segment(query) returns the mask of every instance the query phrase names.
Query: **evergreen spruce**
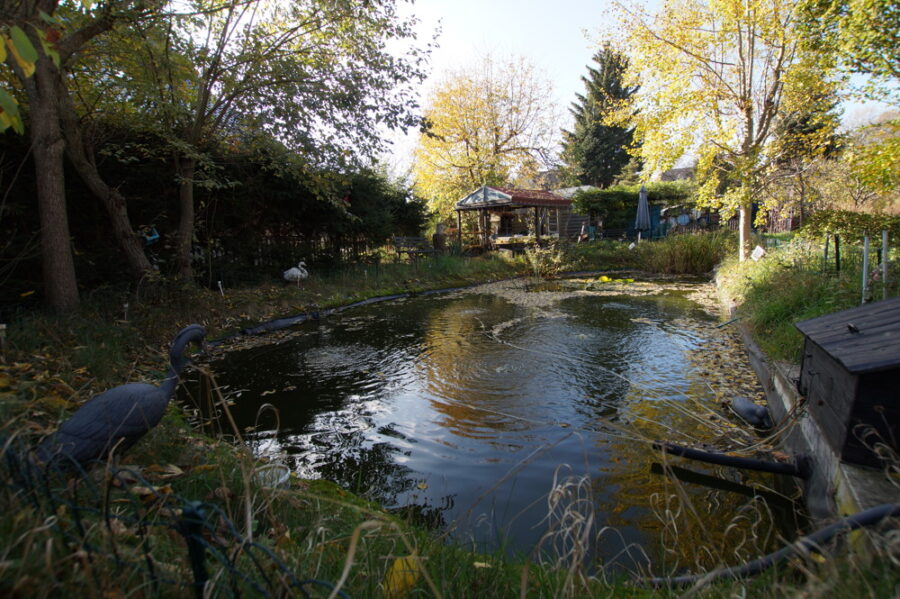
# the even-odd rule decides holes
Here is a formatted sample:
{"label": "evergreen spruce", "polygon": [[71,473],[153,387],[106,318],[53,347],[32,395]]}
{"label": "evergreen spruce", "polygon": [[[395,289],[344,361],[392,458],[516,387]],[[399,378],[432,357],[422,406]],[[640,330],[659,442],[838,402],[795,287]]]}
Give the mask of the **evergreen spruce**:
{"label": "evergreen spruce", "polygon": [[578,100],[569,108],[575,120],[573,131],[564,130],[563,152],[562,157],[571,180],[578,183],[606,187],[612,184],[631,159],[626,149],[632,142],[632,129],[605,125],[602,119],[621,102],[630,98],[638,88],[625,86],[623,78],[628,62],[627,57],[605,44],[592,58],[597,68],[588,66],[588,76],[582,77],[586,89],[585,94],[576,94]]}

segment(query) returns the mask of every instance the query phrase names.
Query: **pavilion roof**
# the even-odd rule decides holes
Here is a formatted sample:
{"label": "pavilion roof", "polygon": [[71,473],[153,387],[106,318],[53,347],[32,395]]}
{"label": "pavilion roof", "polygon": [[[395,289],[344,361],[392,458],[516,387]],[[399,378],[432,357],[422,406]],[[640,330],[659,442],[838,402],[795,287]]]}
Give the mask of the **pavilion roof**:
{"label": "pavilion roof", "polygon": [[521,189],[504,187],[483,186],[458,201],[455,207],[456,211],[492,208],[543,207],[565,208],[571,205],[571,200],[549,191]]}

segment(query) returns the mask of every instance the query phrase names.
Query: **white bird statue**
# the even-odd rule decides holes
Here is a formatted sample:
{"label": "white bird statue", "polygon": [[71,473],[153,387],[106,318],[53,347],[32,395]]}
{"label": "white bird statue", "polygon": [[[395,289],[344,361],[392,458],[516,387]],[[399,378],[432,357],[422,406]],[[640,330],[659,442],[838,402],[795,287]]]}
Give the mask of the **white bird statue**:
{"label": "white bird statue", "polygon": [[301,260],[297,266],[284,271],[283,276],[284,279],[289,282],[296,282],[299,288],[299,282],[308,278],[308,274],[305,261]]}

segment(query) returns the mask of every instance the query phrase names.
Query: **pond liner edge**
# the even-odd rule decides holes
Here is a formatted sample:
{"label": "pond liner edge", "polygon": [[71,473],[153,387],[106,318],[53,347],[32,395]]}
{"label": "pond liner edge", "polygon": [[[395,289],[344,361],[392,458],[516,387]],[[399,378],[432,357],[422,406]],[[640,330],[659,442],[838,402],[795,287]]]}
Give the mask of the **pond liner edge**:
{"label": "pond liner edge", "polygon": [[344,305],[270,320],[252,327],[247,327],[237,332],[209,341],[207,345],[214,347],[233,339],[248,336],[256,336],[285,329],[309,320],[317,320],[339,312],[381,302],[420,296],[427,296],[454,292],[473,288],[485,284],[481,282],[464,286],[420,291],[413,291],[369,298]]}
{"label": "pond liner edge", "polygon": [[[233,339],[248,336],[256,336],[284,329],[309,320],[317,320],[338,312],[371,304],[412,297],[436,295],[469,289],[489,283],[527,278],[528,274],[504,279],[500,279],[496,281],[484,281],[467,285],[456,287],[407,292],[369,298],[344,305],[270,320],[252,327],[247,327],[235,333],[229,334],[207,342],[208,346],[215,347]],[[606,273],[613,273],[644,272],[634,269],[607,269],[603,270],[567,272],[558,274],[558,278],[563,279],[573,278],[581,276],[594,276]]]}

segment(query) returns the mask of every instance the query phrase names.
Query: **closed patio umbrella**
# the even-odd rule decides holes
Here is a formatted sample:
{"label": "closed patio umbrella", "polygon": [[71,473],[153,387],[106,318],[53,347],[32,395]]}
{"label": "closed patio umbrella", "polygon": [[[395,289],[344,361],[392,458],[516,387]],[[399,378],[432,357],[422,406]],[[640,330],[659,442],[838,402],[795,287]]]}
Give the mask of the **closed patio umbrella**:
{"label": "closed patio umbrella", "polygon": [[640,232],[649,230],[651,226],[647,189],[642,184],[639,194],[639,198],[635,223],[635,228],[638,232],[638,239],[640,239]]}

